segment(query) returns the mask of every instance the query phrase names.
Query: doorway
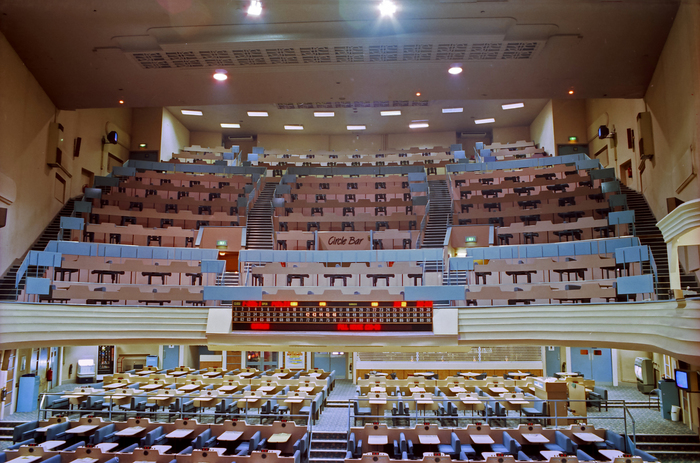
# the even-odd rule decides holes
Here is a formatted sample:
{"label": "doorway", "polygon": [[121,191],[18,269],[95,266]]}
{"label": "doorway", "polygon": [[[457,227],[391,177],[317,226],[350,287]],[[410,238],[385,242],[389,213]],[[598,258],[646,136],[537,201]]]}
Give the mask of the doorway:
{"label": "doorway", "polygon": [[633,183],[632,174],[632,161],[631,159],[619,165],[619,173],[618,177],[621,183],[626,186],[632,188],[631,184]]}
{"label": "doorway", "polygon": [[560,372],[562,368],[561,358],[560,347],[556,346],[547,346],[545,353],[545,365],[546,369],[545,374],[548,376],[554,376],[554,373]]}
{"label": "doorway", "polygon": [[608,348],[571,348],[571,371],[583,373],[584,378],[593,379],[598,383],[612,383],[612,361],[611,350]]}
{"label": "doorway", "polygon": [[167,370],[174,369],[180,366],[179,356],[180,346],[178,345],[171,345],[167,346],[163,345],[163,356],[162,369]]}
{"label": "doorway", "polygon": [[320,368],[328,372],[335,370],[335,375],[337,379],[346,379],[347,363],[347,354],[344,352],[317,352],[313,354],[313,366],[316,368]]}
{"label": "doorway", "polygon": [[250,351],[248,351],[246,357],[246,367],[251,368],[255,368],[261,371],[264,371],[278,368],[278,352]]}

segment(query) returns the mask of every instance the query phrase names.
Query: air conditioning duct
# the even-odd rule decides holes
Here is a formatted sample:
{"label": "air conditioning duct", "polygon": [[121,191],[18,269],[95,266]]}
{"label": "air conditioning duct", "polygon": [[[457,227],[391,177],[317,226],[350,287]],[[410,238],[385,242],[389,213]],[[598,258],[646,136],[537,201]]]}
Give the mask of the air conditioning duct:
{"label": "air conditioning duct", "polygon": [[487,137],[487,133],[485,132],[458,132],[457,134],[459,138],[485,138]]}

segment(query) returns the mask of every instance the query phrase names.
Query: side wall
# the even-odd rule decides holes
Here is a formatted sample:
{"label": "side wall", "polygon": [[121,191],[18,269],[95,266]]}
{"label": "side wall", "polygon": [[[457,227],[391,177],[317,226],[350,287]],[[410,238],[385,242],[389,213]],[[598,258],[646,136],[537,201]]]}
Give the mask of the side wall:
{"label": "side wall", "polygon": [[180,150],[190,145],[190,131],[165,108],[162,108],[162,115],[161,137],[160,152],[160,157],[161,161],[167,161],[171,159],[173,153],[179,153]]}
{"label": "side wall", "polygon": [[545,106],[535,119],[530,126],[530,140],[534,141],[538,146],[546,151],[550,155],[556,155],[556,147],[554,135],[553,102],[550,100]]}

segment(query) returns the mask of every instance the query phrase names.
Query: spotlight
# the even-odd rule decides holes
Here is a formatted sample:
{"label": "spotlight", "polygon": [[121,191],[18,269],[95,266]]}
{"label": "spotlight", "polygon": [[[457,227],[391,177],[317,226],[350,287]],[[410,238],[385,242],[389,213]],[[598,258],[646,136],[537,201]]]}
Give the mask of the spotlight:
{"label": "spotlight", "polygon": [[394,14],[396,12],[397,8],[395,4],[389,0],[383,0],[379,7],[378,7],[382,16],[390,16]]}
{"label": "spotlight", "polygon": [[455,75],[461,74],[463,70],[462,67],[456,65],[451,67],[450,68],[448,71],[450,74]]}
{"label": "spotlight", "polygon": [[418,97],[421,96],[421,92],[417,92],[414,94]]}
{"label": "spotlight", "polygon": [[262,5],[260,1],[258,0],[252,0],[250,5],[247,11],[247,14],[253,16],[259,16],[262,12]]}
{"label": "spotlight", "polygon": [[227,71],[222,69],[217,69],[215,73],[213,74],[213,78],[218,81],[223,81],[227,80],[228,76],[227,75]]}
{"label": "spotlight", "polygon": [[124,104],[124,100],[119,100],[119,104]]}
{"label": "spotlight", "polygon": [[568,93],[569,95],[573,95],[574,94],[574,90],[569,90]]}

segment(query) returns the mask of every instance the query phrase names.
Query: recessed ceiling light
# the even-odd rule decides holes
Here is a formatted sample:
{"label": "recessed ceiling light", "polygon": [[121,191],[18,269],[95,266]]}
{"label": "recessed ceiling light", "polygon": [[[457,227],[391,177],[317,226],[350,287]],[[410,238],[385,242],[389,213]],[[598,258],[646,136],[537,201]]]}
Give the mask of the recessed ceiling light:
{"label": "recessed ceiling light", "polygon": [[213,78],[218,81],[223,81],[227,80],[228,76],[227,75],[227,71],[222,69],[219,69],[213,74]]}
{"label": "recessed ceiling light", "polygon": [[240,128],[240,124],[238,123],[222,123],[219,125],[223,128]]}
{"label": "recessed ceiling light", "polygon": [[462,73],[463,71],[462,67],[458,66],[452,66],[448,71],[450,74],[455,75]]}
{"label": "recessed ceiling light", "polygon": [[512,109],[523,108],[524,107],[524,103],[520,102],[520,103],[507,104],[503,104],[502,107],[503,110],[508,110]]}
{"label": "recessed ceiling light", "polygon": [[124,100],[119,100],[119,104],[124,104]]}
{"label": "recessed ceiling light", "polygon": [[203,116],[203,112],[200,110],[188,110],[184,109],[180,111],[183,115],[202,116]]}
{"label": "recessed ceiling light", "polygon": [[396,6],[392,1],[388,0],[383,0],[378,7],[382,16],[389,16],[393,15],[396,11],[397,7]]}
{"label": "recessed ceiling light", "polygon": [[421,96],[421,92],[416,92],[415,95],[417,96]]}
{"label": "recessed ceiling light", "polygon": [[568,94],[573,95],[574,94],[574,90],[570,90],[569,89]]}
{"label": "recessed ceiling light", "polygon": [[248,8],[247,13],[248,15],[255,16],[259,16],[262,12],[262,6],[261,1],[257,0],[252,0]]}
{"label": "recessed ceiling light", "polygon": [[286,130],[303,130],[303,125],[285,125],[284,128]]}
{"label": "recessed ceiling light", "polygon": [[463,108],[461,107],[457,107],[459,108],[444,108],[442,109],[442,113],[461,113],[463,112]]}
{"label": "recessed ceiling light", "polygon": [[400,110],[387,110],[385,111],[380,111],[380,115],[383,116],[399,116],[402,114]]}
{"label": "recessed ceiling light", "polygon": [[347,128],[347,130],[351,131],[362,130],[366,130],[366,126],[364,125],[348,125]]}
{"label": "recessed ceiling light", "polygon": [[494,123],[496,119],[492,118],[487,118],[485,119],[477,119],[473,122],[475,122],[475,124],[479,124]]}
{"label": "recessed ceiling light", "polygon": [[250,117],[268,117],[268,112],[264,111],[248,111],[247,114]]}
{"label": "recessed ceiling light", "polygon": [[429,126],[430,125],[426,122],[416,122],[418,123],[413,123],[409,124],[409,128],[413,129],[422,128],[428,128]]}
{"label": "recessed ceiling light", "polygon": [[334,117],[335,113],[333,112],[314,112],[314,117]]}

